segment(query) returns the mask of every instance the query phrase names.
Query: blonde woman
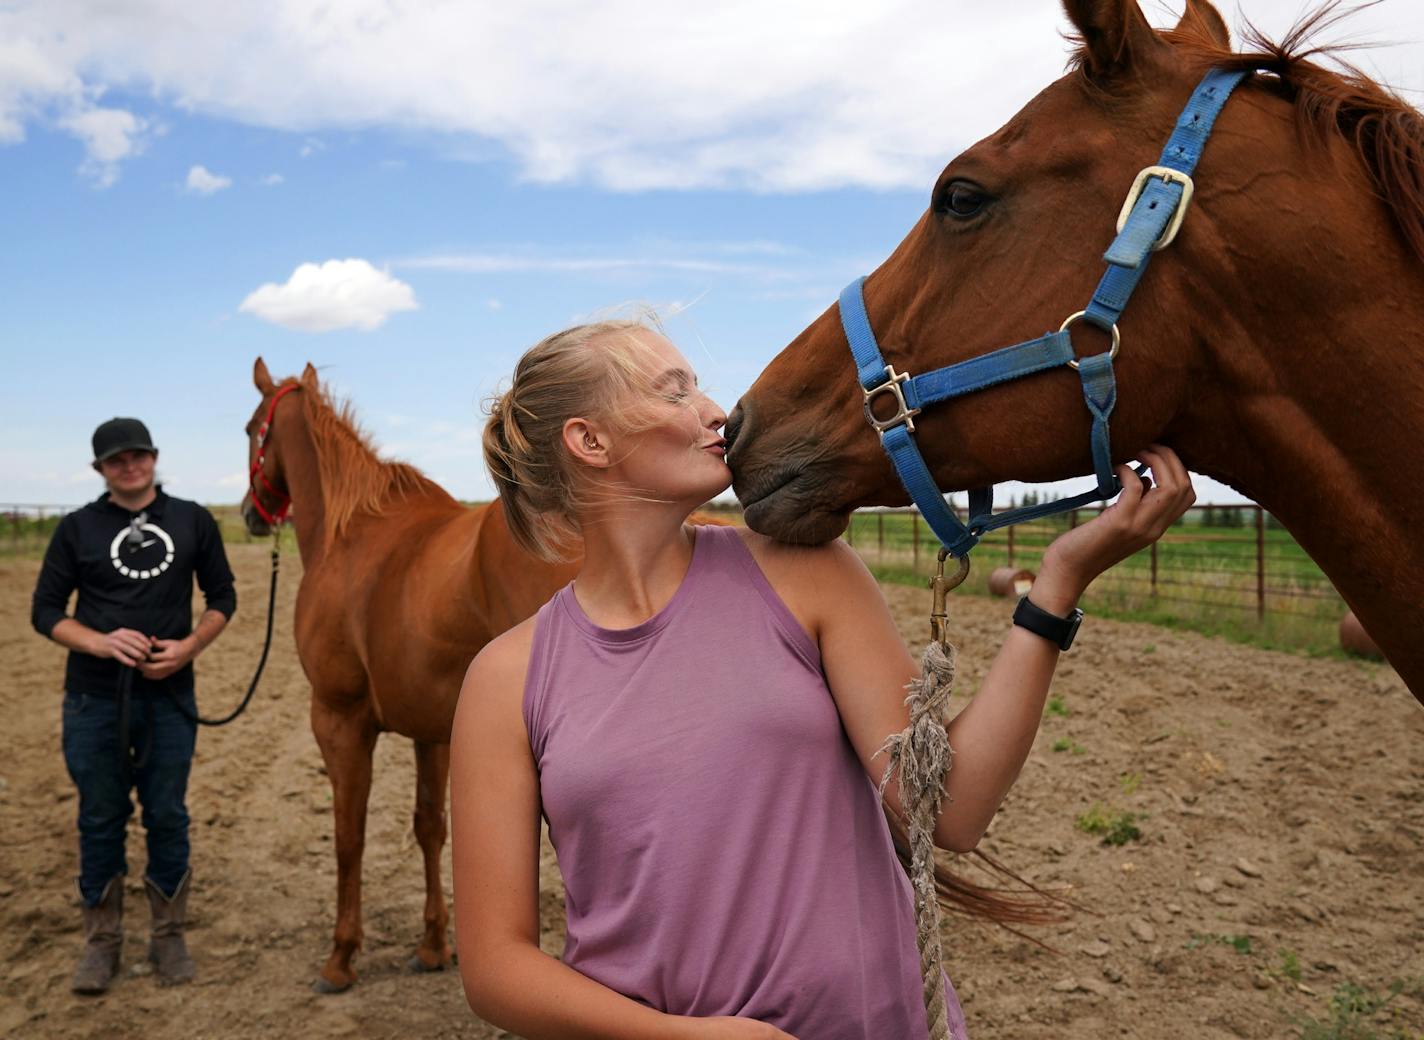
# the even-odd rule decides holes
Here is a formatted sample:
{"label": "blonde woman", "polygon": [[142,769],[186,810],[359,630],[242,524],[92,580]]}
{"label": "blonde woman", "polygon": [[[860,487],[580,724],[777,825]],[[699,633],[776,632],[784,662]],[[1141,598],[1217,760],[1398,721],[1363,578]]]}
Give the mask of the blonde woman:
{"label": "blonde woman", "polygon": [[[527,1038],[798,1038],[802,1040],[921,1039],[926,1032],[910,887],[893,849],[875,785],[885,763],[876,752],[905,726],[904,685],[917,671],[872,576],[844,543],[792,548],[740,528],[689,526],[691,511],[729,487],[720,407],[700,391],[688,361],[656,330],[630,321],[579,326],[547,338],[520,359],[509,391],[492,405],[483,447],[512,531],[523,546],[545,556],[582,552],[579,575],[532,618],[488,644],[468,669],[455,721],[452,752],[452,812],[456,924],[462,976],[470,1005],[484,1019]],[[1020,771],[1037,729],[1060,647],[1022,628],[1011,628],[979,691],[948,728],[956,753],[935,838],[946,850],[972,850]],[[1188,474],[1170,449],[1154,447],[1140,454],[1157,481],[1150,490],[1122,466],[1123,495],[1098,518],[1059,537],[1045,553],[1031,600],[1049,614],[1066,615],[1095,575],[1158,537],[1193,500]],[[547,821],[565,883],[568,935],[561,961],[539,949],[538,861],[541,814]],[[964,1037],[963,1015],[947,981],[952,1032]]]}

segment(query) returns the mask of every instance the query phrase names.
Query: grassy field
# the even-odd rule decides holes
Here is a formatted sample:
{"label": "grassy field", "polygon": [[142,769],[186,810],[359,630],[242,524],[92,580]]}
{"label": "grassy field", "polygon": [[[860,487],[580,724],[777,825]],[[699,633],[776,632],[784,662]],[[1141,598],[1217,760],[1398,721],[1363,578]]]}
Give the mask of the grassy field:
{"label": "grassy field", "polygon": [[[1193,510],[1151,549],[1143,550],[1097,579],[1084,599],[1085,611],[1205,632],[1260,646],[1322,654],[1338,654],[1338,624],[1347,609],[1329,581],[1285,530],[1265,518],[1259,542],[1254,511],[1215,508]],[[912,514],[867,511],[856,514],[846,536],[881,580],[919,584],[930,574],[938,544],[920,519]],[[1044,548],[1071,524],[1092,519],[1093,509],[1051,518],[988,535],[973,552],[973,568],[962,591],[987,596],[990,571],[1008,565],[1036,571]]]}
{"label": "grassy field", "polygon": [[[1142,551],[1097,579],[1085,599],[1083,608],[1094,613],[1196,630],[1259,646],[1318,654],[1338,654],[1338,624],[1346,608],[1328,580],[1285,530],[1266,519],[1258,542],[1253,509],[1233,510],[1213,507],[1194,509],[1152,549]],[[920,518],[909,513],[865,511],[856,514],[846,535],[881,581],[922,584],[932,569],[937,544]],[[973,569],[961,593],[988,595],[988,576],[993,569],[1011,564],[1036,572],[1043,549],[1070,524],[1090,520],[1094,510],[1079,511],[988,535],[973,553]],[[0,520],[0,556],[39,556],[60,520],[57,508],[42,516],[6,514]],[[219,521],[226,543],[252,542],[235,505],[209,506]]]}

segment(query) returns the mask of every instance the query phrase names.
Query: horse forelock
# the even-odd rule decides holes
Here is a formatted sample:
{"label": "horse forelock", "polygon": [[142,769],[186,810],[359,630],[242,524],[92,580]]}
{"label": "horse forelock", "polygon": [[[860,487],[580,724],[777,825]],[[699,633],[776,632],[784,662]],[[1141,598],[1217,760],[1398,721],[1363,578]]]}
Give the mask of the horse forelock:
{"label": "horse forelock", "polygon": [[[416,467],[407,463],[380,459],[371,441],[370,434],[362,428],[350,401],[337,399],[315,379],[301,380],[303,409],[317,459],[325,513],[325,536],[329,540],[339,537],[357,514],[382,515],[397,501],[414,492],[429,494],[448,499],[448,495]],[[289,378],[283,384],[300,382]]]}

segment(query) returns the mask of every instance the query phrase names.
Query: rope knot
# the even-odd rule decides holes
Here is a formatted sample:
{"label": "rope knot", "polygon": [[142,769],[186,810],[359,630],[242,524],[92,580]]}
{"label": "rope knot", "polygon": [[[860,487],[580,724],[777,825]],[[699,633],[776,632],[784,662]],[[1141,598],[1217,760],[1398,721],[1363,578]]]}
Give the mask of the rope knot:
{"label": "rope knot", "polygon": [[944,783],[954,755],[945,729],[956,660],[955,648],[946,643],[931,640],[922,657],[922,674],[906,685],[910,720],[906,729],[889,737],[881,749],[888,759],[879,787],[882,798],[892,776],[898,771],[902,810],[906,819],[911,855],[911,880],[914,893],[918,943],[921,954],[923,993],[932,1040],[950,1040],[944,993],[939,903],[936,883],[933,836],[942,801]]}

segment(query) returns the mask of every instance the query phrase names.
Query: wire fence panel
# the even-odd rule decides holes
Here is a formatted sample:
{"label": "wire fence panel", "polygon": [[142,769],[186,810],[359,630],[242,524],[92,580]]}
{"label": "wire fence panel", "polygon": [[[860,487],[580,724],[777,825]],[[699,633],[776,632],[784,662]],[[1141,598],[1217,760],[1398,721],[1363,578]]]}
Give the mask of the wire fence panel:
{"label": "wire fence panel", "polygon": [[[1347,608],[1330,581],[1280,524],[1258,505],[1196,505],[1154,544],[1123,561],[1095,580],[1084,599],[1084,608],[1209,631],[1236,631],[1252,625],[1267,644],[1322,649],[1337,647],[1337,627]],[[845,537],[882,578],[920,582],[933,562],[939,544],[916,509],[862,509],[852,515]],[[978,545],[966,591],[988,594],[988,576],[996,567],[1011,566],[1037,573],[1046,547],[1063,532],[1092,518],[1102,507],[1089,507],[992,532]],[[63,515],[80,507],[70,504],[0,504],[0,555],[27,556],[42,553]],[[212,507],[227,541],[251,540],[235,506]],[[738,523],[740,510],[711,502],[702,511]]]}
{"label": "wire fence panel", "polygon": [[[1194,506],[1155,543],[1111,568],[1094,582],[1084,599],[1085,607],[1213,631],[1250,625],[1270,631],[1268,642],[1324,649],[1335,645],[1337,625],[1348,609],[1330,581],[1278,521],[1258,505],[1209,505]],[[916,509],[862,509],[853,515],[845,537],[877,573],[890,578],[927,574],[939,545]],[[990,533],[977,546],[967,591],[988,594],[988,576],[995,568],[1007,566],[1038,572],[1045,549],[1059,534],[1092,518],[1102,507],[1089,507]]]}
{"label": "wire fence panel", "polygon": [[71,504],[29,504],[5,503],[0,505],[0,522],[4,525],[3,536],[0,540],[0,553],[7,555],[30,555],[43,552],[50,540],[62,517],[81,507]]}

